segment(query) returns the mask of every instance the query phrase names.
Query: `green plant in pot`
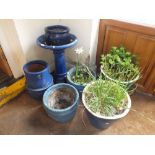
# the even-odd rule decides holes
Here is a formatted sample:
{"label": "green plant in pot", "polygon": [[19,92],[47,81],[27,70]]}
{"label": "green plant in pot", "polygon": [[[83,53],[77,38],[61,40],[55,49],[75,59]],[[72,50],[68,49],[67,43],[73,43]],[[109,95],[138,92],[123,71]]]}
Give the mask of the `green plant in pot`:
{"label": "green plant in pot", "polygon": [[122,118],[127,115],[131,107],[131,101],[130,97],[126,91],[126,90],[122,88],[119,84],[120,83],[116,83],[110,80],[105,80],[99,79],[97,80],[92,82],[85,87],[82,94],[82,101],[86,109],[88,117],[93,126],[94,126],[97,128],[104,129],[108,127],[114,122],[119,119]]}
{"label": "green plant in pot", "polygon": [[76,61],[76,65],[67,72],[67,82],[74,86],[75,87],[76,87],[80,94],[81,94],[85,86],[89,83],[95,79],[95,73],[85,64],[83,64],[80,62],[81,58],[82,57],[80,57],[83,52],[84,51],[82,47],[80,48],[78,48],[75,50],[77,58]]}
{"label": "green plant in pot", "polygon": [[107,55],[103,55],[102,54],[100,64],[101,62],[101,72],[104,76],[106,78],[115,82],[119,82],[124,87],[129,90],[127,91],[129,92],[133,92],[133,91],[136,87],[135,83],[140,77],[140,73],[139,62],[136,56],[127,50],[125,47],[121,46],[119,47],[112,47],[110,51]]}

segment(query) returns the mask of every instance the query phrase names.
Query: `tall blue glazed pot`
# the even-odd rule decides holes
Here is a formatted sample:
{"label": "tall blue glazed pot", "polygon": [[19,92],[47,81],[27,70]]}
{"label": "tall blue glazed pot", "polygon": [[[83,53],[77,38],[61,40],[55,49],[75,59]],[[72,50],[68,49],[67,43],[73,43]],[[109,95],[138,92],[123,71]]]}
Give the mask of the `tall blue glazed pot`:
{"label": "tall blue glazed pot", "polygon": [[[64,83],[58,83],[60,84],[56,84],[46,90],[43,96],[43,106],[45,110],[49,117],[50,117],[59,122],[64,123],[70,121],[74,116],[76,112],[79,102],[79,94],[75,87],[72,86],[72,85]],[[55,109],[50,107],[48,103],[48,99],[51,94],[55,91],[59,89],[62,88],[67,88],[71,89],[74,94],[74,102],[71,104],[72,105],[64,109]]]}
{"label": "tall blue glazed pot", "polygon": [[40,60],[33,60],[35,61],[31,61],[25,64],[23,68],[26,78],[26,84],[27,88],[32,89],[40,89],[45,88],[52,84],[53,82],[53,78],[49,72],[49,68],[48,63],[44,62],[46,61]]}

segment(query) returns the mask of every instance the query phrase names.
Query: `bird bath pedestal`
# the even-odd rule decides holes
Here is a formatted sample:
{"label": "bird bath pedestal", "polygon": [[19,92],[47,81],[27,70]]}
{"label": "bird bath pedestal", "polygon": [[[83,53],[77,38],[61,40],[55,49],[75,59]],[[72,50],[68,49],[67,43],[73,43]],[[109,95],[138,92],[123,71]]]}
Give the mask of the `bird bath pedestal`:
{"label": "bird bath pedestal", "polygon": [[59,25],[56,25],[52,26],[46,27],[45,32],[45,34],[40,36],[37,40],[37,44],[41,47],[45,49],[49,49],[52,51],[53,51],[55,59],[55,74],[54,76],[56,83],[61,82],[65,82],[67,72],[65,60],[64,53],[66,48],[69,48],[75,45],[78,41],[78,40],[75,35],[68,33],[69,32],[69,28],[64,26]]}

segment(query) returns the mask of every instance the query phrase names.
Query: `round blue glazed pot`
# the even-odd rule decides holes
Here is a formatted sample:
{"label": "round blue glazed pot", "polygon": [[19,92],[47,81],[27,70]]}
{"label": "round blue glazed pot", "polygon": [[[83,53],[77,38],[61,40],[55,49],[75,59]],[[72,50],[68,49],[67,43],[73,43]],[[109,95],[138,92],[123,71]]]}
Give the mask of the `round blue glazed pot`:
{"label": "round blue glazed pot", "polygon": [[63,45],[66,40],[69,36],[70,35],[69,32],[69,28],[67,26],[59,25],[55,25],[51,26],[47,26],[45,29],[45,36],[46,42],[49,46],[50,44],[54,45]]}
{"label": "round blue glazed pot", "polygon": [[[79,94],[75,87],[72,86],[72,85],[64,83],[58,83],[60,84],[56,84],[51,87],[47,89],[43,96],[43,106],[49,117],[50,117],[59,122],[64,123],[70,121],[74,116],[76,112],[78,106],[79,100]],[[62,88],[67,88],[71,89],[71,90],[74,94],[74,101],[71,105],[71,106],[68,107],[63,109],[56,109],[49,106],[48,99],[51,94],[55,92],[54,91],[61,89]]]}
{"label": "round blue glazed pot", "polygon": [[[83,90],[84,89],[86,85],[81,85],[73,82],[71,78],[74,74],[75,76],[76,68],[77,67],[74,67],[70,69],[67,73],[67,83],[68,83],[74,86],[78,91],[80,95],[81,98]],[[94,75],[95,78],[97,76],[95,74],[92,70],[92,74]]]}
{"label": "round blue glazed pot", "polygon": [[24,74],[25,72],[26,82],[26,86],[30,89],[42,89],[48,87],[48,86],[53,84],[53,78],[51,74],[49,73],[49,69],[48,65],[45,61],[39,60],[33,60],[35,61],[31,61],[27,63],[23,66]]}
{"label": "round blue glazed pot", "polygon": [[92,112],[88,105],[90,103],[86,103],[85,96],[85,92],[86,94],[87,90],[91,84],[95,84],[95,82],[93,82],[89,84],[84,88],[82,95],[82,101],[86,110],[86,112],[91,124],[96,128],[101,129],[105,129],[112,125],[112,123],[113,123],[122,118],[126,116],[130,110],[131,106],[131,101],[130,97],[126,91],[127,101],[127,108],[120,114],[112,116],[103,116],[93,112],[93,110]]}

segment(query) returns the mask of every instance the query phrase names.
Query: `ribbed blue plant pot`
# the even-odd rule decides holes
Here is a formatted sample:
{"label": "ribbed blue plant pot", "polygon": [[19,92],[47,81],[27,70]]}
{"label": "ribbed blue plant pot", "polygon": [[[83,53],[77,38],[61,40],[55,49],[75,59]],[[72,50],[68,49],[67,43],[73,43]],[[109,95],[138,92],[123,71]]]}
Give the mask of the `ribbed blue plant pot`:
{"label": "ribbed blue plant pot", "polygon": [[27,87],[26,90],[27,88],[28,92],[32,98],[39,100],[42,100],[44,92],[50,87],[53,85],[53,81],[49,86],[37,89],[32,89]]}
{"label": "ribbed blue plant pot", "polygon": [[[81,98],[83,90],[84,89],[86,85],[81,85],[73,82],[72,80],[72,76],[75,75],[76,69],[76,67],[74,67],[70,69],[67,73],[67,83],[68,83],[75,87],[78,91],[80,95]],[[92,70],[92,74],[94,75],[95,78],[97,76],[95,74]]]}
{"label": "ribbed blue plant pot", "polygon": [[[56,84],[51,87],[48,89],[46,91],[43,96],[43,106],[48,115],[48,116],[57,121],[63,123],[67,122],[73,119],[74,116],[76,112],[79,102],[79,94],[75,87],[72,86],[72,85],[64,83],[59,83],[61,84]],[[51,94],[55,91],[61,88],[67,88],[71,89],[74,94],[75,94],[74,97],[75,95],[74,102],[71,104],[72,105],[64,109],[55,109],[50,107],[48,103],[48,99]]]}
{"label": "ribbed blue plant pot", "polygon": [[35,61],[31,61],[25,64],[23,68],[25,74],[26,80],[26,84],[27,88],[32,89],[44,89],[48,87],[48,86],[53,84],[53,78],[51,74],[49,72],[49,68],[48,63],[44,62],[46,61],[40,60],[33,60]]}

